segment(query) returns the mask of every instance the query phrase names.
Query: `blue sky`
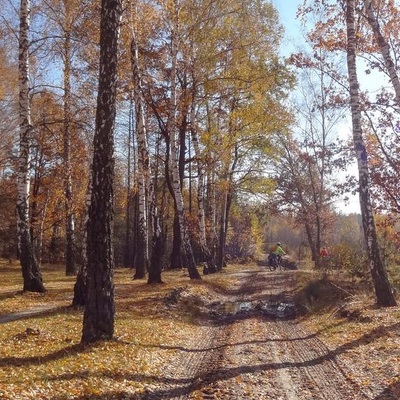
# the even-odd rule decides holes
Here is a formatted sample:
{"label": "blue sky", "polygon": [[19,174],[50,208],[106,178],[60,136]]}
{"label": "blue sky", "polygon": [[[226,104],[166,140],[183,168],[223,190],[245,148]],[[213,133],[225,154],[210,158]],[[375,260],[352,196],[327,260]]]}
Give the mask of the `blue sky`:
{"label": "blue sky", "polygon": [[290,22],[294,22],[297,9],[297,8],[302,2],[302,0],[271,0],[274,5],[277,9],[279,11],[282,22],[288,23]]}
{"label": "blue sky", "polygon": [[285,30],[285,36],[282,42],[281,49],[281,53],[283,56],[287,56],[291,53],[296,51],[304,43],[302,39],[302,32],[301,25],[298,19],[296,19],[296,14],[298,6],[303,3],[303,0],[270,0],[279,13],[280,21],[283,26]]}

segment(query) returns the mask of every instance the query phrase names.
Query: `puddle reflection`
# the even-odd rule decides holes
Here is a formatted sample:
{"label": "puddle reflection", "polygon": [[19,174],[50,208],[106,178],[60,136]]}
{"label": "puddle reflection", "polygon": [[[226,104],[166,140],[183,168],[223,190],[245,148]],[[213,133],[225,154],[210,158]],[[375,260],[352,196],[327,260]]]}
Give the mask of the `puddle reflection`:
{"label": "puddle reflection", "polygon": [[291,318],[296,316],[297,312],[296,305],[291,302],[251,302],[242,301],[238,302],[228,302],[220,303],[216,306],[215,310],[218,315],[229,316],[247,313],[257,310],[261,311],[264,315],[280,318]]}

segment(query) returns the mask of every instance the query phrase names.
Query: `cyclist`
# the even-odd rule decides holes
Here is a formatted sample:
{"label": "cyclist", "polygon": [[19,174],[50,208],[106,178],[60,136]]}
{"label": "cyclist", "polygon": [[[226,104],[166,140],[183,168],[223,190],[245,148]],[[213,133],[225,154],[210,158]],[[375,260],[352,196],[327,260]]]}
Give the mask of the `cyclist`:
{"label": "cyclist", "polygon": [[326,247],[325,246],[320,249],[320,266],[325,269],[329,266],[329,253]]}
{"label": "cyclist", "polygon": [[275,267],[276,268],[279,264],[282,258],[282,256],[287,254],[283,249],[281,245],[281,242],[278,242],[274,250],[270,253],[268,257],[269,263],[270,265]]}
{"label": "cyclist", "polygon": [[322,249],[320,251],[320,255],[323,259],[324,258],[328,257],[329,254],[327,249],[326,247],[322,247]]}

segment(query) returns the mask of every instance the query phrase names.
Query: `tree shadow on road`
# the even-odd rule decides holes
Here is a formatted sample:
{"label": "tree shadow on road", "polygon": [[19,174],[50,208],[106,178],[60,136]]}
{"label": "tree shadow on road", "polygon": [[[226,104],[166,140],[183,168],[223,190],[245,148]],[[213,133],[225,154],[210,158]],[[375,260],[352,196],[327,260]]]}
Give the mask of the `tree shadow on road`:
{"label": "tree shadow on road", "polygon": [[396,400],[400,399],[400,381],[396,381],[390,385],[386,388],[373,399],[374,400]]}
{"label": "tree shadow on road", "polygon": [[[379,338],[399,329],[400,323],[385,327],[378,327],[363,335],[357,339],[339,346],[333,350],[327,349],[326,353],[309,360],[294,362],[274,362],[255,365],[243,365],[231,368],[219,368],[209,371],[201,372],[194,377],[170,378],[163,376],[124,373],[118,374],[107,372],[96,372],[94,375],[117,380],[125,379],[130,381],[159,383],[170,387],[163,387],[151,392],[142,394],[134,397],[136,399],[149,399],[172,398],[187,395],[208,385],[242,375],[270,370],[276,370],[286,368],[299,368],[313,366],[333,360],[338,356],[364,344],[370,343]],[[79,344],[66,347],[50,354],[32,357],[8,357],[0,359],[0,367],[13,366],[17,367],[41,364],[73,355],[85,351],[85,346]],[[398,398],[392,393],[400,393],[400,383],[396,382],[373,399],[376,400],[386,400]],[[215,351],[222,348],[226,345],[200,349],[193,349],[176,346],[151,346],[166,350],[173,349],[190,353]],[[68,380],[81,377],[85,375],[93,375],[89,370],[55,376],[48,380]],[[263,341],[249,341],[228,345],[235,346],[250,344],[257,344],[261,346],[271,340],[267,339]],[[117,393],[111,392],[109,398],[116,398],[120,395],[130,397],[128,393]],[[92,399],[104,399],[104,393],[99,397],[91,396]],[[55,396],[50,400],[61,400],[62,396]],[[294,338],[287,341],[301,340],[306,338]]]}
{"label": "tree shadow on road", "polygon": [[[232,368],[218,369],[205,374],[197,380],[202,383],[195,389],[200,389],[204,384],[208,385],[220,381],[236,377],[245,374],[249,374],[256,373],[268,370],[276,370],[286,368],[305,368],[315,366],[327,362],[333,361],[336,357],[348,352],[358,347],[372,342],[387,335],[392,331],[396,332],[400,327],[400,322],[389,326],[380,326],[363,335],[357,339],[339,346],[335,349],[331,350],[326,349],[326,353],[308,360],[295,362],[290,361],[284,362],[275,362],[256,365],[244,365]],[[392,395],[393,391],[399,392],[400,383],[396,383],[377,396],[374,400],[380,400],[399,399],[400,397]],[[287,339],[287,341],[299,340],[297,338],[293,339]]]}
{"label": "tree shadow on road", "polygon": [[[175,398],[181,396],[188,395],[194,391],[202,389],[210,385],[246,374],[252,374],[270,370],[277,370],[287,368],[303,368],[317,365],[334,360],[338,356],[362,345],[370,343],[379,338],[386,335],[392,331],[397,331],[400,327],[400,322],[390,326],[384,327],[378,327],[363,335],[357,339],[339,346],[333,350],[326,349],[326,353],[305,361],[291,362],[274,362],[255,365],[242,365],[230,368],[218,368],[201,372],[193,377],[169,377],[152,375],[123,373],[119,375],[112,374],[107,372],[103,373],[95,373],[100,377],[119,380],[123,379],[129,381],[158,383],[164,386],[150,392],[135,396],[134,399],[148,399]],[[264,341],[249,341],[200,349],[193,349],[177,346],[148,346],[168,350],[173,349],[187,353],[208,352],[219,350],[223,351],[223,348],[227,346],[236,346],[250,344],[258,344],[261,346],[271,340],[267,339]],[[396,382],[373,399],[376,400],[388,400],[399,399],[395,396],[400,392],[400,383]],[[63,376],[54,376],[55,380],[80,378],[80,373],[76,373]],[[110,393],[111,398],[116,398],[117,393]],[[293,339],[285,339],[288,341],[303,340],[298,338]],[[55,397],[51,400],[59,400],[63,397]],[[94,399],[100,399],[105,397],[92,397]]]}
{"label": "tree shadow on road", "polygon": [[58,306],[50,303],[44,305],[33,307],[32,308],[20,311],[5,315],[0,318],[0,324],[8,323],[13,321],[22,320],[26,320],[39,317],[49,316],[56,315],[61,313],[65,313],[65,311],[69,309],[73,309],[72,306]]}
{"label": "tree shadow on road", "polygon": [[62,359],[79,353],[84,351],[84,346],[80,344],[76,344],[74,345],[68,346],[59,350],[58,351],[43,355],[27,357],[17,357],[15,356],[0,358],[0,367],[19,367],[33,365],[39,365],[56,360]]}

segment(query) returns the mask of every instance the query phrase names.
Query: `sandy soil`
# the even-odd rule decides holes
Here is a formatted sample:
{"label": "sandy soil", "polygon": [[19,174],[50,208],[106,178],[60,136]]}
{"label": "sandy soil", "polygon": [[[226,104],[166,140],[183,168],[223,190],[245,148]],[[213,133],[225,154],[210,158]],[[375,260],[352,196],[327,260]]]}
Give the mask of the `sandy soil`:
{"label": "sandy soil", "polygon": [[266,311],[266,304],[291,303],[291,294],[294,287],[296,274],[292,271],[270,272],[263,269],[250,269],[237,275],[236,285],[223,294],[222,303],[220,293],[217,300],[209,297],[201,301],[190,298],[191,294],[186,292],[180,293],[178,303],[180,305],[197,303],[198,308],[200,331],[193,335],[188,335],[187,342],[177,349],[176,356],[166,362],[162,381],[147,390],[139,399],[255,399],[296,400],[322,399],[331,400],[354,400],[369,399],[380,400],[399,399],[392,390],[383,390],[379,383],[374,385],[363,385],[359,383],[364,374],[362,365],[357,365],[357,359],[342,357],[349,350],[346,346],[330,347],[320,340],[316,334],[303,325],[300,318],[291,318],[277,317]]}

